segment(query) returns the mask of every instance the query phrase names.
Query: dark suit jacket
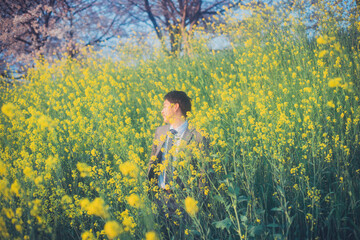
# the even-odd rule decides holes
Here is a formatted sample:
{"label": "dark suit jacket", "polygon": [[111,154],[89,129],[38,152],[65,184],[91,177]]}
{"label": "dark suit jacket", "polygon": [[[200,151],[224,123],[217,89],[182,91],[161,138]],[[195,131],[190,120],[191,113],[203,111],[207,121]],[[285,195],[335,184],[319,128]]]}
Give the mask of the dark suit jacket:
{"label": "dark suit jacket", "polygon": [[[151,158],[148,166],[147,175],[149,180],[150,180],[155,177],[154,174],[154,168],[157,164],[161,162],[162,155],[161,148],[163,147],[165,140],[166,142],[166,137],[164,138],[163,136],[163,141],[161,141],[161,136],[166,135],[167,133],[170,129],[170,125],[165,125],[157,128],[155,132],[154,142],[152,147],[151,156],[152,157],[156,155],[156,159],[154,160]],[[184,133],[182,140],[187,141],[185,142],[190,143],[192,141],[196,141],[198,144],[203,143],[203,147],[207,147],[207,142],[205,138],[198,132],[193,128],[194,129],[191,129],[187,128]],[[156,139],[158,143],[156,146],[155,141]]]}

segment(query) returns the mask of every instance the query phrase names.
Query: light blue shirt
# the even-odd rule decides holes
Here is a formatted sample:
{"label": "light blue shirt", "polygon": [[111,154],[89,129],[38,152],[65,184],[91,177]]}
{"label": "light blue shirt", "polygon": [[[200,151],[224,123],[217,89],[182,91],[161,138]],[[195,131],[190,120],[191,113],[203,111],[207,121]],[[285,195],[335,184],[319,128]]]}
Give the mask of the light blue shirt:
{"label": "light blue shirt", "polygon": [[[181,140],[184,133],[188,127],[188,121],[186,120],[182,125],[175,129],[177,132],[174,137],[174,144],[172,145],[179,145],[180,141]],[[166,181],[166,169],[159,175],[158,182],[159,187],[165,189]],[[163,146],[163,147],[165,150],[162,154],[161,164],[162,163],[165,161],[165,155],[166,155],[168,151],[167,147],[169,140],[169,136],[167,136],[166,140]],[[174,129],[171,125],[170,128],[170,129]],[[174,162],[177,159],[173,159]]]}

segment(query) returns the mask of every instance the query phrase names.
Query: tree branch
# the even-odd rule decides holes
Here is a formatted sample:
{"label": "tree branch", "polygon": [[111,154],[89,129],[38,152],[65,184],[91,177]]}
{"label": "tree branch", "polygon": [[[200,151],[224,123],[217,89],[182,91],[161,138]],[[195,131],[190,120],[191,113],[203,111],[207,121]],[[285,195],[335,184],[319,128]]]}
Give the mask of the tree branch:
{"label": "tree branch", "polygon": [[75,15],[87,9],[92,7],[94,4],[95,2],[96,4],[96,0],[94,0],[94,1],[83,7],[73,12],[73,15]]}
{"label": "tree branch", "polygon": [[[86,46],[91,45],[95,44],[93,43],[98,43],[102,41],[103,40],[103,36],[104,38],[108,33],[112,27],[115,22],[115,21],[117,17],[117,14],[113,19],[111,23],[107,29],[100,37],[93,41],[91,41],[87,44],[86,45]],[[114,36],[112,36],[107,39],[110,39]]]}
{"label": "tree branch", "polygon": [[15,37],[14,39],[18,41],[22,42],[31,46],[32,44],[32,43],[23,39],[19,37]]}
{"label": "tree branch", "polygon": [[226,0],[222,0],[222,1],[215,3],[214,4],[210,6],[205,9],[204,9],[203,13],[208,11],[212,9],[213,8],[214,8],[219,5],[224,4],[222,3],[226,2]]}
{"label": "tree branch", "polygon": [[162,35],[159,27],[155,18],[154,17],[153,12],[152,14],[151,8],[149,4],[149,1],[148,0],[144,0],[145,6],[146,11],[150,20],[151,21],[156,32],[158,37],[161,41],[162,37]]}

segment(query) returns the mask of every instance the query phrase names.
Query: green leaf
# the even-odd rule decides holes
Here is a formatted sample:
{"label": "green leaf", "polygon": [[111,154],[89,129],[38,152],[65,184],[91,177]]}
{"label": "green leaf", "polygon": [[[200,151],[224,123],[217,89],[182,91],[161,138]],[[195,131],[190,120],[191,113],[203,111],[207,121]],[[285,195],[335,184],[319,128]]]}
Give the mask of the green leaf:
{"label": "green leaf", "polygon": [[235,199],[236,199],[239,194],[240,190],[238,186],[235,186],[234,188],[233,184],[230,184],[230,186],[228,186],[228,192],[227,192],[229,196]]}
{"label": "green leaf", "polygon": [[243,201],[248,201],[248,198],[246,196],[242,195],[243,196],[239,196],[237,200],[238,203],[245,202]]}
{"label": "green leaf", "polygon": [[201,236],[201,233],[199,231],[195,230],[191,230],[191,234],[195,236]]}
{"label": "green leaf", "polygon": [[234,174],[228,174],[223,176],[225,180],[226,179],[233,181],[234,180],[233,175]]}
{"label": "green leaf", "polygon": [[215,197],[214,195],[214,199],[221,203],[225,204],[225,202],[224,198],[220,195],[216,195]]}
{"label": "green leaf", "polygon": [[234,189],[231,185],[230,187],[229,185],[227,193],[231,198],[236,198],[236,194]]}
{"label": "green leaf", "polygon": [[240,217],[241,222],[247,222],[248,218],[246,217],[248,216],[242,215]]}
{"label": "green leaf", "polygon": [[280,207],[275,207],[270,210],[272,211],[278,211],[283,212],[283,209]]}
{"label": "green leaf", "polygon": [[249,235],[252,237],[256,237],[254,236],[260,235],[264,232],[265,228],[261,225],[257,226],[251,226],[249,230]]}
{"label": "green leaf", "polygon": [[217,228],[219,228],[223,230],[226,228],[227,230],[231,227],[232,223],[230,219],[227,217],[226,219],[219,221],[213,222],[212,224]]}
{"label": "green leaf", "polygon": [[277,186],[277,190],[279,194],[280,192],[280,195],[284,197],[285,196],[285,192],[283,188],[281,186]]}

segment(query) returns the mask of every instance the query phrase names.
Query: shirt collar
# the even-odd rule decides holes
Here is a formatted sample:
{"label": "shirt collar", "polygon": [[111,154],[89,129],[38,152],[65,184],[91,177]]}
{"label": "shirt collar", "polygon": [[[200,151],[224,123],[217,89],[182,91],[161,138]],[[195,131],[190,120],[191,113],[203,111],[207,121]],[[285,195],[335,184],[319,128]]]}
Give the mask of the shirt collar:
{"label": "shirt collar", "polygon": [[[188,121],[186,120],[182,125],[175,129],[177,132],[177,134],[181,134],[180,135],[184,133],[188,126]],[[173,126],[170,125],[170,129],[174,129]]]}

